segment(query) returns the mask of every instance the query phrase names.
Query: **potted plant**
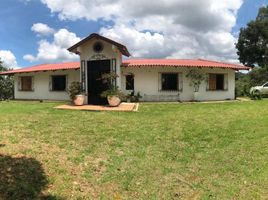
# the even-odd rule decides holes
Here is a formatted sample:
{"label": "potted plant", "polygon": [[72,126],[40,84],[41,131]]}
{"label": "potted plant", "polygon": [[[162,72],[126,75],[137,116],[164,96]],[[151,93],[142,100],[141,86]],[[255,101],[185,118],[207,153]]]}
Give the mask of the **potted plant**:
{"label": "potted plant", "polygon": [[189,71],[186,76],[186,77],[190,79],[190,86],[193,86],[194,88],[194,101],[197,101],[198,97],[199,89],[200,85],[205,78],[204,74],[202,73],[198,70],[192,69],[193,70],[189,70]]}
{"label": "potted plant", "polygon": [[121,102],[121,101],[124,97],[124,95],[118,88],[115,84],[118,76],[116,73],[112,72],[111,73],[103,74],[101,79],[105,82],[107,83],[108,89],[102,92],[101,95],[103,97],[107,98],[107,100],[109,104],[109,106],[114,107],[118,106]]}
{"label": "potted plant", "polygon": [[84,105],[85,97],[85,93],[82,88],[82,86],[80,82],[72,82],[68,89],[68,92],[71,99],[74,104],[74,105],[79,106],[80,106]]}
{"label": "potted plant", "polygon": [[140,93],[141,92],[137,92],[136,96],[135,93],[135,91],[133,91],[128,95],[127,96],[127,101],[130,102],[139,102],[142,97]]}

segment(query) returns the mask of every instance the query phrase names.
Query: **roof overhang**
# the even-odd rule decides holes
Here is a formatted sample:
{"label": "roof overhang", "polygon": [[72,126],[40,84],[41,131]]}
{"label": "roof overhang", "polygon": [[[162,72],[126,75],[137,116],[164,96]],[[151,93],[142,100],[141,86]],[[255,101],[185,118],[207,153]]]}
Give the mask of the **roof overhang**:
{"label": "roof overhang", "polygon": [[80,69],[80,63],[78,62],[67,62],[69,63],[64,63],[46,64],[38,65],[30,67],[18,69],[1,72],[0,71],[0,75],[11,75],[23,73],[43,72],[51,71],[68,70],[75,70]]}
{"label": "roof overhang", "polygon": [[251,67],[243,66],[243,65],[227,63],[200,59],[130,59],[128,60],[124,60],[122,64],[122,67],[185,67],[206,68],[213,68],[230,69],[238,71],[241,70],[248,70],[252,69]]}
{"label": "roof overhang", "polygon": [[130,54],[126,46],[123,45],[108,38],[102,36],[96,33],[94,33],[90,35],[74,45],[69,48],[68,47],[68,51],[78,54],[79,54],[78,47],[79,47],[88,41],[89,41],[95,38],[95,39],[99,39],[107,42],[117,47],[120,52],[121,52],[123,56],[124,55],[128,57],[130,56]]}
{"label": "roof overhang", "polygon": [[[214,61],[205,60],[201,59],[127,59],[129,60],[124,60],[122,63],[122,67],[139,67],[137,68],[144,67],[187,67],[192,68],[190,67],[197,68],[213,68],[230,69],[238,71],[241,70],[249,70],[253,68],[236,64],[234,64],[226,63]],[[41,65],[37,65],[32,67],[24,68],[13,70],[2,72],[0,72],[0,75],[12,75],[21,73],[44,72],[48,71],[69,70],[76,70],[80,69],[80,63],[78,62],[69,62],[67,63],[45,64]]]}

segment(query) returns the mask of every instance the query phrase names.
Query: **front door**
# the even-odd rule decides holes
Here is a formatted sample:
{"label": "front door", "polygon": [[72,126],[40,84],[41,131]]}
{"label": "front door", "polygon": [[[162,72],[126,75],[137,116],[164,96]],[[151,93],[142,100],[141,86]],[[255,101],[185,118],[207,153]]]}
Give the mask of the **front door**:
{"label": "front door", "polygon": [[88,87],[88,104],[99,105],[103,105],[107,104],[107,99],[102,97],[101,98],[101,93],[106,90],[108,89],[108,85],[101,79],[103,74],[108,73],[110,73],[111,64],[110,60],[98,60],[94,61],[88,61],[87,63],[87,67]]}

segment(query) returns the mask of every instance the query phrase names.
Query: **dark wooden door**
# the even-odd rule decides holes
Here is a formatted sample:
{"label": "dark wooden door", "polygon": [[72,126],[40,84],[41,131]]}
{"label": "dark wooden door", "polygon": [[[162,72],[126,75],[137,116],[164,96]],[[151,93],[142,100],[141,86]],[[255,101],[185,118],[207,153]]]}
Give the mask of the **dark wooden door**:
{"label": "dark wooden door", "polygon": [[107,99],[100,96],[102,92],[108,89],[108,86],[106,82],[101,79],[102,75],[106,73],[110,73],[110,67],[111,63],[110,60],[98,60],[96,61],[88,61],[87,66],[88,87],[88,104],[99,105],[103,105],[107,104]]}

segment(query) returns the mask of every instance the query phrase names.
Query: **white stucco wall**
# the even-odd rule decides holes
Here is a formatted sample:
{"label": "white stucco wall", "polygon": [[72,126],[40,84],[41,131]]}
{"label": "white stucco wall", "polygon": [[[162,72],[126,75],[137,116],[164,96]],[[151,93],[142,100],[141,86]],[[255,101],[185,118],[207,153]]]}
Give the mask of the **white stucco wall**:
{"label": "white stucco wall", "polygon": [[[193,87],[190,86],[190,82],[186,75],[190,68],[172,67],[130,67],[128,68],[121,68],[122,82],[121,84],[123,92],[127,94],[132,91],[125,91],[125,75],[129,73],[134,74],[134,85],[135,93],[140,92],[142,97],[142,101],[176,101],[180,99],[182,101],[188,101],[193,100],[194,92]],[[202,73],[206,74],[211,73],[219,73],[228,75],[228,89],[225,91],[207,91],[207,81],[203,81],[200,86],[199,93],[197,99],[201,101],[208,100],[216,100],[235,99],[235,71],[230,69],[203,68],[202,69]],[[159,87],[160,81],[159,74],[164,72],[177,72],[182,74],[183,81],[182,92],[180,92],[180,98],[178,98],[178,92],[176,91],[172,92],[160,91]]]}
{"label": "white stucco wall", "polygon": [[[65,91],[50,91],[49,84],[51,75],[67,75],[67,88],[72,82],[76,81],[80,81],[80,70],[62,70],[60,71],[56,71],[29,73],[15,74],[14,78],[15,84],[14,93],[15,91],[15,99],[20,99],[41,100],[70,100],[68,93]],[[18,86],[18,81],[20,76],[32,76],[33,78],[33,83],[34,91],[19,91]]]}
{"label": "white stucco wall", "polygon": [[[135,93],[139,92],[143,96],[142,101],[175,101],[179,100],[184,101],[188,101],[193,100],[193,87],[189,85],[189,80],[186,75],[190,68],[156,67],[147,67],[139,68],[132,67],[128,68],[121,68],[121,81],[120,85],[122,90],[125,94],[128,94],[132,91],[125,91],[125,75],[130,73],[134,74],[134,83]],[[14,76],[15,82],[15,99],[22,99],[65,100],[69,100],[68,92],[58,92],[50,91],[49,86],[49,80],[51,75],[67,75],[69,85],[74,81],[80,81],[80,70],[63,70],[65,71],[45,72],[29,73],[21,74],[17,74]],[[216,100],[235,99],[235,71],[230,69],[203,68],[202,70],[203,74],[214,73],[228,74],[228,90],[224,91],[207,91],[207,81],[203,81],[200,87],[198,96],[198,100],[202,101],[209,100]],[[172,72],[181,73],[182,81],[182,90],[180,93],[180,98],[178,98],[178,92],[168,92],[159,90],[160,82],[160,78],[159,73]],[[25,92],[18,90],[18,78],[21,76],[34,76],[34,91]]]}

